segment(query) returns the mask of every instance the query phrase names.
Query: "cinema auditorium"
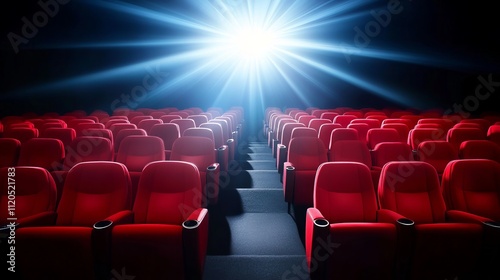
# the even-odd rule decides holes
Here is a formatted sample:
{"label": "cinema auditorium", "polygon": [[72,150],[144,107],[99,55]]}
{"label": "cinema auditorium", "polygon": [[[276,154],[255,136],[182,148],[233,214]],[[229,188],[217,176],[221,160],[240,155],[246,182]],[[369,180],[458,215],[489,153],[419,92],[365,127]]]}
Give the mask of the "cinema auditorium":
{"label": "cinema auditorium", "polygon": [[1,12],[0,65],[0,279],[97,280],[342,280],[428,280],[499,279],[500,245],[500,44],[498,11],[491,1],[334,0],[30,0],[4,2]]}

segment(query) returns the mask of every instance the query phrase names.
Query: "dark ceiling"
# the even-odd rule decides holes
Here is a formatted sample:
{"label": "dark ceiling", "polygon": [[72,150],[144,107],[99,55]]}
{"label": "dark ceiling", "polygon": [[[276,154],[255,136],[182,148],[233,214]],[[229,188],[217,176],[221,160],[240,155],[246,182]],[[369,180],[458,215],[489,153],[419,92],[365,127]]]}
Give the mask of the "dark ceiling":
{"label": "dark ceiling", "polygon": [[[109,110],[109,104],[130,87],[131,76],[124,76],[120,79],[53,88],[44,88],[40,86],[79,76],[162,56],[171,51],[158,46],[117,48],[65,48],[66,45],[115,41],[133,41],[154,39],[183,31],[169,25],[159,30],[158,24],[113,11],[100,9],[81,0],[26,0],[22,1],[10,1],[8,7],[1,10],[1,38],[0,115],[27,111],[49,111],[98,108]],[[369,50],[385,50],[408,53],[423,54],[440,62],[435,65],[389,61],[381,59],[351,56],[353,62],[347,65],[344,56],[331,57],[328,63],[388,85],[403,92],[411,92],[415,107],[423,109],[432,107],[451,108],[456,104],[478,107],[475,112],[498,110],[500,87],[500,45],[499,18],[493,1],[470,1],[400,0],[375,1],[352,12],[364,12],[366,16],[330,32],[337,41],[355,45],[355,26],[364,27],[370,18],[370,11],[378,7],[394,4],[402,5],[405,10],[391,19],[391,24],[382,30],[364,49]],[[263,104],[278,106],[302,106],[311,105],[321,107],[345,106],[358,107],[380,107],[401,105],[380,97],[376,97],[367,90],[334,77],[321,77],[328,86],[346,94],[341,96],[310,93],[310,99],[308,105],[282,93],[273,93],[263,97]],[[168,102],[162,103],[154,99],[141,105],[151,107],[164,105],[209,107],[214,93],[191,93],[178,89],[169,94]],[[41,9],[40,3],[58,3],[58,9],[37,32],[26,29],[23,18],[32,19]],[[161,6],[182,13],[184,8],[183,1],[135,1],[125,1],[145,7]],[[482,78],[490,81],[489,88],[492,94],[477,105],[472,97]],[[13,37],[12,33],[22,36],[23,26],[33,38]],[[227,101],[232,105],[245,105],[237,98]],[[19,40],[19,51],[15,51],[12,40]],[[340,4],[349,1],[336,1]],[[320,3],[325,1],[310,0]]]}

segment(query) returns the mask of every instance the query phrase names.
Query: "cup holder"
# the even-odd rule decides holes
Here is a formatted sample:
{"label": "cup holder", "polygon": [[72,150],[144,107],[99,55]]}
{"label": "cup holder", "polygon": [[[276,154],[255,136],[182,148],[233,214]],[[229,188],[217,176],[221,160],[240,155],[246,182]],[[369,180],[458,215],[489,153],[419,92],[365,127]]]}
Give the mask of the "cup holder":
{"label": "cup holder", "polygon": [[295,169],[295,167],[291,166],[287,166],[286,169],[288,171],[294,171]]}
{"label": "cup holder", "polygon": [[112,221],[106,220],[101,220],[103,221],[96,222],[93,226],[94,229],[99,230],[105,229],[110,227],[113,223]]}
{"label": "cup holder", "polygon": [[213,166],[208,166],[207,169],[209,171],[215,171],[216,169],[216,167],[212,165]]}
{"label": "cup holder", "polygon": [[414,226],[414,224],[415,224],[413,220],[405,218],[400,218],[402,219],[398,219],[397,222],[399,225],[406,226]]}
{"label": "cup holder", "polygon": [[482,223],[484,224],[484,225],[490,228],[499,229],[500,229],[500,222],[496,221],[487,221]]}
{"label": "cup holder", "polygon": [[189,229],[194,229],[198,227],[199,226],[199,222],[195,220],[187,220],[185,221],[184,221],[182,225],[184,227],[182,228]]}
{"label": "cup holder", "polygon": [[325,228],[323,227],[328,227],[329,225],[329,224],[328,220],[324,219],[317,219],[315,220],[314,221],[314,225],[318,227]]}

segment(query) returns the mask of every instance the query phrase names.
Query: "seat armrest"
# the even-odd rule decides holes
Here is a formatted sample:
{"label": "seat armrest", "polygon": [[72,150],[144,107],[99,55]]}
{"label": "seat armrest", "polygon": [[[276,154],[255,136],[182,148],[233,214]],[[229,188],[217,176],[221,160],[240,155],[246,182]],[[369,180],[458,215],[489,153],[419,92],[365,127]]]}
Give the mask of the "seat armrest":
{"label": "seat armrest", "polygon": [[396,229],[397,238],[395,270],[395,274],[400,278],[405,279],[410,269],[414,252],[414,246],[416,237],[415,230],[414,221],[405,217],[394,211],[386,209],[381,209],[377,211],[377,220],[381,223],[390,223],[395,225]]}
{"label": "seat armrest", "polygon": [[316,208],[309,208],[306,214],[305,245],[307,266],[309,271],[311,280],[323,279],[326,271],[326,266],[329,259],[322,256],[322,258],[318,258],[317,253],[319,249],[323,248],[324,244],[331,244],[330,227],[329,221],[324,218],[320,211]]}
{"label": "seat armrest", "polygon": [[289,162],[285,162],[284,164],[283,177],[283,185],[284,195],[285,201],[289,203],[293,203],[293,198],[295,186],[295,167]]}
{"label": "seat armrest", "polygon": [[208,229],[209,217],[208,210],[204,208],[200,208],[194,211],[189,216],[182,224],[183,228],[182,232],[183,238],[184,259],[185,267],[186,279],[202,279],[204,268],[205,260],[208,244]]}
{"label": "seat armrest", "polygon": [[447,221],[451,222],[468,223],[472,223],[479,224],[483,225],[485,222],[489,222],[492,221],[491,219],[463,211],[455,210],[449,210],[447,211],[446,212],[446,217]]}
{"label": "seat armrest", "polygon": [[132,211],[128,210],[123,210],[112,215],[105,219],[106,220],[112,221],[114,225],[124,224],[133,223],[134,221],[134,214]]}
{"label": "seat armrest", "polygon": [[288,151],[287,146],[286,146],[282,144],[278,144],[277,151],[277,169],[279,174],[282,175],[283,173],[284,168],[283,165],[285,161],[286,163]]}
{"label": "seat armrest", "polygon": [[217,162],[220,164],[220,168],[221,172],[226,172],[228,171],[229,159],[229,149],[227,145],[223,145],[216,149],[217,158]]}
{"label": "seat armrest", "polygon": [[233,161],[235,158],[235,153],[236,145],[235,140],[231,138],[232,139],[228,139],[226,143],[228,147],[229,159],[229,161]]}
{"label": "seat armrest", "polygon": [[205,188],[204,189],[205,193],[206,203],[211,204],[217,204],[219,191],[220,170],[220,166],[218,163],[214,163],[207,167],[206,174],[206,186],[201,186]]}
{"label": "seat armrest", "polygon": [[121,224],[133,223],[134,219],[134,213],[129,210],[123,210],[112,215],[103,220],[96,222],[93,227],[91,238],[92,250],[95,256],[96,260],[96,265],[99,270],[107,270],[110,266],[109,259],[110,261],[111,248],[110,248],[112,232],[114,227]]}
{"label": "seat armrest", "polygon": [[407,218],[398,213],[391,210],[385,209],[381,209],[377,211],[377,221],[383,223],[391,223],[396,225],[400,219],[405,219]]}
{"label": "seat armrest", "polygon": [[43,212],[32,215],[18,220],[19,226],[18,224],[17,228],[24,227],[29,227],[46,226],[55,225],[57,217],[57,213],[52,211],[45,211],[47,212]]}

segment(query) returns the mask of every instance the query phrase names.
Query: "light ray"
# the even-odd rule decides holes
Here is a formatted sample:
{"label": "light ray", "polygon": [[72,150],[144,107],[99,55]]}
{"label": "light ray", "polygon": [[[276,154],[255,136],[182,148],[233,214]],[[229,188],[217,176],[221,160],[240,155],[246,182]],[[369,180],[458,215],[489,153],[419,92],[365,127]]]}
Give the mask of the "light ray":
{"label": "light ray", "polygon": [[[225,0],[187,0],[178,2],[184,9],[155,5],[136,5],[122,1],[88,1],[89,5],[126,16],[131,20],[149,21],[160,29],[166,29],[165,38],[156,38],[137,41],[118,40],[107,42],[87,42],[41,47],[46,48],[80,48],[84,49],[101,48],[165,48],[167,54],[163,57],[74,77],[29,89],[25,92],[47,91],[123,78],[133,74],[144,73],[144,67],[159,66],[168,74],[168,80],[151,92],[150,97],[168,96],[176,92],[189,90],[196,92],[209,90],[217,102],[228,96],[238,94],[257,98],[278,92],[290,92],[304,104],[311,104],[308,96],[311,88],[325,95],[341,94],[329,85],[328,79],[338,79],[389,100],[406,105],[414,102],[383,83],[346,71],[333,63],[343,56],[357,56],[373,59],[443,67],[467,67],[463,64],[424,55],[371,48],[357,48],[334,38],[337,26],[348,23],[352,25],[344,30],[351,30],[355,21],[369,15],[369,11],[361,11],[364,7],[376,2],[362,0],[344,1],[288,0],[233,1]],[[177,29],[183,32],[168,33]],[[344,62],[344,67],[350,64]]]}

